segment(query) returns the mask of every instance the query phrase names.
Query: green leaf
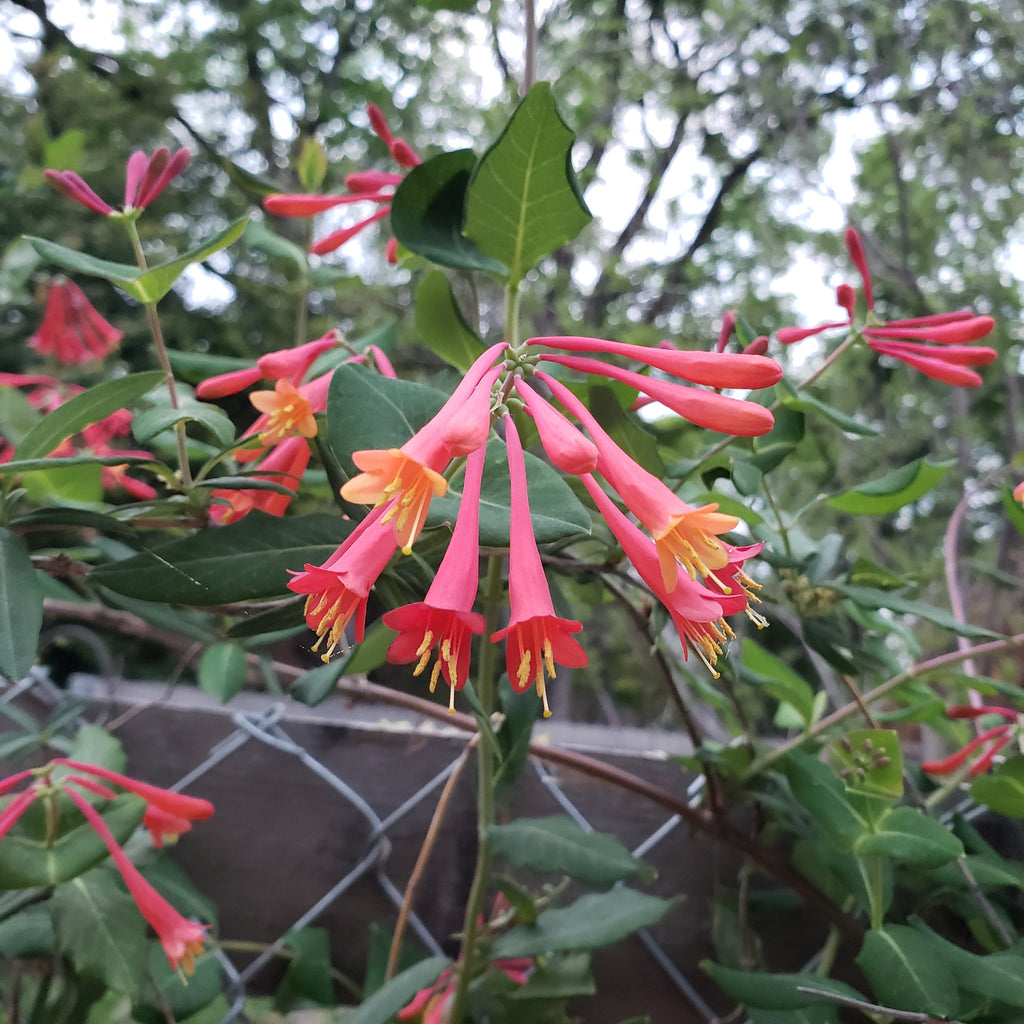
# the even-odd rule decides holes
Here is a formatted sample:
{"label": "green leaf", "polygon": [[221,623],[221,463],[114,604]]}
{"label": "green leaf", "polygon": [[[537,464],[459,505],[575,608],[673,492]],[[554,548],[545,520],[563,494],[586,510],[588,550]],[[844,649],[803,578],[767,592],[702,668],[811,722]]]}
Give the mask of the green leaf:
{"label": "green leaf", "polygon": [[303,139],[296,168],[300,183],[306,192],[314,192],[323,184],[328,168],[328,158],[323,146],[315,139],[307,137]]}
{"label": "green leaf", "polygon": [[[751,1008],[794,1011],[816,1003],[829,1002],[827,993],[864,1001],[864,997],[846,983],[812,973],[772,973],[748,971],[731,968],[705,960],[699,965],[728,996]],[[824,994],[819,995],[802,991],[805,987]]]}
{"label": "green leaf", "polygon": [[506,267],[484,255],[473,241],[462,234],[468,185],[478,160],[472,150],[464,149],[435,156],[411,170],[398,186],[391,204],[390,223],[396,238],[404,247],[440,265],[460,269],[478,269],[502,274]]}
{"label": "green leaf", "polygon": [[339,680],[345,673],[346,663],[352,652],[347,656],[336,658],[322,665],[307,671],[294,682],[288,691],[292,698],[308,706],[316,706],[332,694]]}
{"label": "green leaf", "polygon": [[992,772],[974,778],[971,788],[971,795],[974,800],[999,813],[1016,818],[1024,818],[1024,756],[1015,756],[996,766]]}
{"label": "green leaf", "polygon": [[853,853],[860,857],[876,854],[884,854],[906,864],[927,869],[939,867],[964,854],[963,846],[947,827],[916,808],[903,806],[894,808],[876,824],[874,833],[862,836],[854,842]]}
{"label": "green leaf", "polygon": [[30,236],[25,236],[27,240],[41,257],[70,271],[104,279],[128,292],[137,298],[133,290],[142,271],[137,266],[106,261],[52,242],[46,239]]}
{"label": "green leaf", "polygon": [[[220,995],[222,984],[221,969],[214,952],[206,952],[195,959],[193,974],[186,976],[180,971],[172,971],[160,946],[155,943],[149,943],[148,973],[160,996],[159,1002],[149,1000],[153,988],[147,987],[142,1001],[132,1006],[132,1020],[144,1024],[166,1024],[169,1012],[173,1020],[193,1024],[199,1024],[195,1015],[215,1002]],[[223,1020],[224,1010],[215,1019]]]}
{"label": "green leaf", "polygon": [[[591,527],[591,517],[562,476],[544,461],[525,452],[525,458],[532,523],[537,543],[548,543],[589,534]],[[489,547],[509,547],[510,487],[507,459],[503,442],[491,437],[486,456],[480,497],[480,544]],[[462,493],[450,485],[446,496],[432,500],[426,526],[437,526],[445,522],[455,523]]]}
{"label": "green leaf", "polygon": [[829,498],[827,504],[843,512],[855,514],[889,514],[921,498],[941,480],[953,463],[949,461],[937,464],[930,463],[923,459],[918,460],[850,490]]}
{"label": "green leaf", "polygon": [[787,755],[784,765],[785,773],[794,797],[810,814],[814,827],[825,833],[832,842],[843,849],[851,849],[855,841],[869,831],[867,822],[858,814],[849,801],[842,783],[830,768],[811,755],[799,750],[794,750]]}
{"label": "green leaf", "polygon": [[284,938],[284,946],[296,955],[289,960],[283,979],[275,993],[275,1006],[282,1011],[304,1008],[310,1002],[323,1006],[335,1005],[331,976],[332,972],[329,935],[325,928],[317,927],[307,927],[296,930],[290,930]]}
{"label": "green leaf", "polygon": [[512,991],[507,998],[516,1001],[543,999],[563,999],[596,994],[596,985],[591,970],[591,958],[589,953],[570,953],[563,956],[548,957],[537,963],[526,984]]}
{"label": "green leaf", "polygon": [[417,288],[415,303],[415,324],[418,332],[434,353],[464,373],[483,351],[482,343],[463,318],[450,284],[442,271],[434,270],[424,277]]}
{"label": "green leaf", "polygon": [[29,554],[21,537],[0,527],[0,672],[13,681],[24,677],[35,660],[39,634],[42,622],[43,598]]}
{"label": "green leaf", "polygon": [[91,581],[131,598],[152,601],[157,595],[162,603],[206,606],[285,595],[289,569],[299,571],[305,563],[321,564],[333,553],[353,527],[336,516],[319,515],[279,519],[255,510],[235,523],[165,543],[154,550],[141,552],[121,561],[100,566],[91,574]]}
{"label": "green leaf", "polygon": [[24,908],[0,923],[0,956],[11,958],[47,957],[51,954],[55,943],[55,936],[52,916],[49,907],[45,905],[37,905]]}
{"label": "green leaf", "polygon": [[868,931],[856,961],[871,985],[878,1003],[897,1009],[927,1013],[944,1018],[955,1014],[958,1000],[957,984],[946,963],[937,954],[937,946],[917,931],[906,926],[890,925],[884,929]]}
{"label": "green leaf", "polygon": [[[194,352],[187,352],[168,349],[168,357],[173,371],[176,377],[194,384],[213,376],[253,366],[253,359]],[[252,221],[247,229],[247,233],[260,225]]]}
{"label": "green leaf", "polygon": [[871,588],[837,584],[831,584],[831,588],[862,607],[874,610],[881,608],[887,608],[897,613],[915,615],[963,636],[982,639],[999,639],[1001,634],[981,627],[959,622],[948,612],[920,602],[900,597],[894,594]]}
{"label": "green leaf", "polygon": [[477,244],[482,252],[500,262],[507,269],[509,282],[514,287],[539,260],[576,236],[591,220],[571,165],[571,149],[574,137],[557,112],[549,83],[537,83],[519,105],[502,134],[479,161],[468,188],[464,233]]}
{"label": "green leaf", "polygon": [[1014,500],[1011,488],[1005,487],[1002,493],[1002,503],[1008,519],[1016,528],[1024,536],[1024,507],[1018,502]]}
{"label": "green leaf", "polygon": [[540,914],[534,926],[520,925],[497,938],[490,949],[494,958],[538,956],[556,952],[589,950],[618,942],[639,929],[655,925],[679,901],[659,899],[621,886],[603,893],[585,895],[568,907],[547,910]]}
{"label": "green leaf", "polygon": [[861,556],[857,558],[849,571],[849,580],[852,585],[860,587],[874,588],[878,590],[892,590],[906,587],[908,581],[871,561]]}
{"label": "green leaf", "polygon": [[146,925],[130,895],[122,890],[112,872],[101,868],[57,887],[51,900],[59,946],[79,972],[102,981],[110,988],[128,995],[135,1001],[141,993],[149,956],[149,945],[146,940]]}
{"label": "green leaf", "polygon": [[424,960],[402,972],[378,989],[358,1007],[345,1016],[345,1024],[386,1024],[422,989],[432,985],[451,962],[447,957],[439,956]]}
{"label": "green leaf", "polygon": [[876,436],[880,435],[880,430],[853,418],[807,394],[802,393],[797,397],[789,397],[783,398],[784,407],[796,412],[815,412],[836,425],[846,432],[861,436]]}
{"label": "green leaf", "polygon": [[494,852],[516,866],[542,871],[559,872],[591,886],[606,887],[645,869],[643,862],[633,857],[616,837],[598,832],[586,832],[568,816],[559,815],[546,818],[523,818],[506,825],[493,825],[486,830]]}
{"label": "green leaf", "polygon": [[116,411],[128,406],[150,391],[165,379],[162,371],[146,371],[103,382],[72,398],[42,420],[19,444],[14,455],[15,460],[36,459],[49,454],[65,439]]}
{"label": "green leaf", "polygon": [[357,365],[348,364],[337,367],[331,380],[327,408],[327,438],[333,452],[350,475],[359,472],[351,460],[352,452],[359,450],[399,448],[438,411],[448,396],[436,389],[423,384],[385,377]]}
{"label": "green leaf", "polygon": [[[56,833],[48,844],[47,816],[40,800],[30,806],[0,844],[0,889],[17,889],[51,885],[74,878],[98,864],[109,855],[102,839],[66,797],[60,797],[61,813]],[[144,801],[132,794],[122,794],[108,804],[101,815],[117,841],[123,843],[141,822],[145,807]]]}
{"label": "green leaf", "polygon": [[16,446],[42,419],[41,413],[31,406],[24,394],[15,387],[0,387],[0,430],[7,441]]}
{"label": "green leaf", "polygon": [[244,686],[248,671],[248,665],[244,649],[238,644],[226,642],[213,645],[205,652],[198,666],[197,674],[200,687],[224,703],[228,703]]}
{"label": "green leaf", "polygon": [[810,685],[784,662],[748,636],[742,640],[742,662],[745,676],[751,677],[778,701],[788,704],[796,710],[805,726],[811,726],[814,716],[814,692]]}
{"label": "green leaf", "polygon": [[235,428],[230,418],[217,406],[196,400],[191,393],[191,389],[179,384],[177,389],[178,395],[178,408],[171,407],[167,391],[158,392],[151,400],[151,406],[136,413],[132,422],[132,433],[140,444],[147,444],[150,440],[179,422],[197,422],[208,430],[218,444],[224,447],[230,446],[235,439]]}
{"label": "green leaf", "polygon": [[139,276],[131,288],[125,288],[138,300],[146,304],[154,304],[164,297],[188,266],[198,263],[235,242],[245,230],[248,220],[248,213],[232,223],[210,238],[173,260],[148,270]]}
{"label": "green leaf", "polygon": [[749,496],[757,493],[761,487],[762,477],[762,471],[753,461],[739,457],[734,457],[732,461],[731,473],[733,482],[740,495]]}

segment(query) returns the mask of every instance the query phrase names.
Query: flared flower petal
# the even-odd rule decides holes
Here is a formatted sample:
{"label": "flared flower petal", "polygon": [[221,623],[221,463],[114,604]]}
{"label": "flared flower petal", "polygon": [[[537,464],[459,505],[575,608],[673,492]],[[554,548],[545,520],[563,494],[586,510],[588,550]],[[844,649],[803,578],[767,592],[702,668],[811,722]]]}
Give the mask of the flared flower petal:
{"label": "flared flower petal", "polygon": [[581,623],[556,616],[533,531],[529,505],[525,463],[521,443],[511,417],[506,415],[504,420],[511,488],[509,578],[510,624],[494,633],[491,642],[506,642],[506,663],[510,684],[520,693],[534,684],[543,703],[545,718],[551,715],[547,700],[545,678],[555,678],[555,666],[584,667],[588,661],[585,651],[572,635],[583,629]]}
{"label": "flared flower petal", "polygon": [[849,226],[844,233],[844,240],[851,259],[860,274],[862,279],[867,310],[873,309],[873,295],[872,280],[861,238],[855,228]]}
{"label": "flared flower petal", "polygon": [[[394,520],[396,535],[403,552],[408,554],[425,521],[431,498],[446,494],[447,483],[441,474],[454,455],[447,442],[452,419],[468,400],[483,378],[487,376],[506,344],[498,343],[487,350],[476,360],[451,396],[434,417],[399,449],[356,451],[351,458],[362,472],[345,483],[341,490],[342,497],[351,502],[379,505],[392,501],[388,520]],[[487,437],[485,430],[477,433],[481,445]],[[464,442],[466,431],[460,430],[457,437]]]}
{"label": "flared flower petal", "polygon": [[53,188],[64,196],[70,198],[91,210],[106,216],[111,216],[116,212],[113,207],[100,198],[77,173],[70,171],[62,171],[47,169],[43,171],[44,180]]}
{"label": "flared flower petal", "polygon": [[287,585],[293,592],[307,595],[305,614],[307,624],[318,636],[312,650],[317,651],[326,637],[327,647],[320,658],[326,663],[339,646],[343,646],[345,630],[354,617],[356,643],[362,642],[365,631],[366,604],[369,592],[394,552],[397,544],[394,530],[385,518],[391,506],[379,506],[362,521],[323,566],[306,565],[302,572],[295,573]]}
{"label": "flared flower petal", "polygon": [[262,444],[268,446],[277,444],[294,433],[308,439],[317,434],[317,426],[310,401],[288,380],[281,379],[276,382],[274,391],[257,391],[248,396],[254,407],[268,417],[266,426],[262,429],[259,436]]}

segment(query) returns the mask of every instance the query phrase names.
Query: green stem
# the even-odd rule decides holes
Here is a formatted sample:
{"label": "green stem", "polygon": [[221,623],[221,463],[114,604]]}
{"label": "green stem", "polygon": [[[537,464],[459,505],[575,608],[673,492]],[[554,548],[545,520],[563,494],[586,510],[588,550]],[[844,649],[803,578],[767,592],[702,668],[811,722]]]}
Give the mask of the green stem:
{"label": "green stem", "polygon": [[[495,774],[494,753],[491,744],[482,741],[477,745],[478,785],[478,849],[474,874],[467,902],[463,928],[457,985],[447,1018],[448,1024],[458,1024],[463,1020],[466,994],[469,982],[478,971],[477,956],[478,920],[481,916],[491,869],[492,853],[488,837],[488,828],[494,823],[495,803]],[[485,629],[481,643],[476,682],[477,693],[485,715],[490,716],[494,710],[498,667],[498,647],[486,640],[496,629],[503,596],[502,556],[490,555],[485,586]]]}
{"label": "green stem", "polygon": [[509,347],[511,354],[518,357],[524,354],[520,349],[519,334],[519,316],[521,295],[517,284],[511,284],[506,288],[504,330],[504,339]]}
{"label": "green stem", "polygon": [[[181,406],[155,303],[145,303],[147,322],[159,365],[165,376],[165,382],[171,407],[177,411]],[[184,489],[192,486],[192,480],[187,449],[187,439],[184,421],[180,420],[174,424],[179,478]],[[134,220],[124,221],[131,242],[137,265],[144,272],[149,269]]]}

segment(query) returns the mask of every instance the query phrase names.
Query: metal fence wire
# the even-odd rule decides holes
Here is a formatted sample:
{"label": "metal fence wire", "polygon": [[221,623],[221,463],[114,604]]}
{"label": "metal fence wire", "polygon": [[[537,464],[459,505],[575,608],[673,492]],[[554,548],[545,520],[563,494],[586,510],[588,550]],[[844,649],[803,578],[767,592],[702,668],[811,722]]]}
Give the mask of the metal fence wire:
{"label": "metal fence wire", "polygon": [[[203,793],[202,780],[258,744],[294,761],[308,776],[322,784],[356,816],[362,827],[346,832],[346,842],[356,859],[322,894],[302,910],[260,954],[240,968],[222,948],[215,953],[223,970],[230,1007],[221,1023],[246,1022],[245,1003],[253,992],[253,978],[281,953],[289,933],[313,924],[358,882],[371,882],[397,912],[403,901],[404,882],[392,877],[392,835],[397,825],[417,810],[430,818],[440,790],[462,762],[466,739],[463,733],[455,756],[390,811],[375,809],[372,797],[361,794],[358,780],[343,777],[296,739],[287,714],[295,705],[248,696],[248,702],[263,706],[236,710],[207,705],[206,710],[230,719],[230,731],[169,788]],[[143,705],[152,706],[177,699],[184,692],[150,684],[112,683],[110,677],[73,677],[70,690],[54,686],[45,668],[36,668],[23,680],[6,686],[0,694],[0,709],[17,707],[29,697],[34,707],[52,715],[72,701],[87,717],[99,702],[119,702],[138,687],[145,687]],[[713,1022],[717,1017],[686,972],[693,964],[679,964],[655,935],[644,929],[637,936],[648,956],[684,1000],[676,1019]],[[537,760],[531,766],[550,807],[545,813],[564,812],[588,832],[594,828],[558,773]],[[336,712],[333,744],[347,744],[374,722],[355,705]],[[668,815],[631,850],[636,857],[645,856],[675,833],[682,820],[678,815]],[[441,954],[445,936],[434,935],[417,913],[411,913],[407,923],[423,948],[431,954]],[[438,743],[444,737],[450,746],[455,732],[435,729],[433,736],[424,733],[426,743]],[[700,798],[700,780],[691,784],[687,795],[694,806]],[[205,695],[188,690],[192,699],[202,700]],[[620,739],[624,730],[608,731]],[[407,721],[399,728],[412,729]]]}

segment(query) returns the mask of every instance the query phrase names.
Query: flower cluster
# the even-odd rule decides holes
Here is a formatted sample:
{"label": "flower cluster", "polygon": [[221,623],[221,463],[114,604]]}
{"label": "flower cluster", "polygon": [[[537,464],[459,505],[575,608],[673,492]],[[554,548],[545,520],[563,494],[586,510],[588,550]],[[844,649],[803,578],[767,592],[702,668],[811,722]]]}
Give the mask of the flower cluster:
{"label": "flower cluster", "polygon": [[[274,390],[253,391],[248,398],[260,415],[242,435],[242,440],[257,438],[258,446],[239,449],[234,455],[238,461],[249,464],[253,479],[278,485],[279,490],[250,488],[214,490],[212,496],[217,502],[211,508],[211,518],[222,523],[235,521],[256,508],[277,517],[283,515],[297,490],[311,457],[309,442],[317,433],[315,414],[325,412],[332,372],[323,373],[307,381],[306,376],[320,355],[341,345],[343,340],[340,332],[333,330],[316,340],[290,349],[272,351],[260,357],[255,365],[209,378],[197,385],[196,394],[203,399],[216,399],[237,393],[261,380],[274,381]],[[394,370],[384,353],[374,345],[368,350],[381,373],[393,377]],[[346,361],[363,362],[368,357],[360,353]]]}
{"label": "flower cluster", "polygon": [[[994,327],[994,319],[965,310],[884,322],[875,315],[872,281],[860,235],[853,227],[846,229],[845,242],[851,259],[862,278],[866,317],[858,332],[874,351],[900,360],[928,376],[956,386],[978,386],[983,379],[969,367],[987,365],[997,358],[996,350],[986,347],[976,347],[971,344],[990,334]],[[782,344],[790,344],[833,328],[853,328],[857,294],[851,285],[843,283],[836,290],[837,303],[847,312],[847,319],[823,324],[810,328],[783,328],[775,335]]]}
{"label": "flower cluster", "polygon": [[[401,1021],[417,1021],[421,1024],[445,1024],[447,1012],[455,994],[458,978],[451,968],[446,968],[434,984],[419,991],[409,1003],[397,1013],[396,1018]],[[534,965],[533,958],[507,958],[493,961],[489,967],[502,973],[518,986],[526,985]]]}
{"label": "flower cluster", "polygon": [[[127,436],[131,431],[132,413],[125,409],[120,409],[101,420],[86,426],[78,437],[64,439],[48,456],[54,458],[88,454],[101,458],[123,456],[149,459],[153,456],[147,451],[117,448],[110,443],[116,438]],[[64,383],[49,375],[35,374],[0,373],[0,387],[26,387],[26,397],[30,405],[43,414],[51,413],[84,390],[80,385]],[[158,493],[150,484],[128,475],[128,465],[101,466],[101,483],[104,490],[111,491],[121,488],[138,500],[152,500]],[[11,461],[15,453],[15,447],[0,437],[0,464]]]}
{"label": "flower cluster", "polygon": [[131,154],[126,165],[124,200],[120,211],[103,200],[76,172],[47,169],[43,173],[45,180],[57,191],[93,211],[108,217],[135,217],[156,199],[173,180],[184,171],[190,161],[190,152],[182,147],[173,153],[165,147],[160,147],[150,157],[141,151]]}
{"label": "flower cluster", "polygon": [[[344,499],[375,506],[328,561],[295,574],[289,589],[306,596],[306,618],[325,661],[345,642],[346,629],[353,620],[356,643],[363,639],[369,591],[397,549],[410,553],[433,498],[447,493],[446,473],[457,459],[466,456],[463,498],[448,548],[425,600],[387,612],[383,622],[399,632],[387,655],[395,663],[414,662],[417,675],[433,661],[431,690],[442,675],[453,693],[466,683],[471,637],[484,631],[483,617],[473,611],[478,587],[478,509],[485,448],[493,424],[503,433],[510,480],[509,621],[488,639],[505,643],[508,678],[519,692],[534,685],[548,715],[546,680],[555,676],[555,665],[583,667],[587,655],[575,637],[582,624],[556,615],[533,530],[524,455],[512,411],[520,408],[534,421],[546,456],[563,472],[579,476],[640,575],[669,610],[684,643],[694,648],[712,671],[724,641],[733,634],[723,616],[745,609],[759,626],[765,621],[749,608],[756,587],[742,566],[760,547],[736,548],[722,539],[739,521],[717,511],[717,505],[690,506],[621,449],[568,386],[540,367],[547,365],[621,381],[699,426],[731,434],[755,436],[772,429],[772,414],[762,405],[699,388],[769,388],[781,378],[780,366],[763,356],[650,348],[585,337],[532,338],[515,353],[501,342],[479,356],[440,411],[399,449],[358,451],[351,457],[361,471],[341,488]],[[616,356],[644,365],[650,376],[581,353]],[[602,489],[597,473],[647,532],[634,525]]]}
{"label": "flower cluster", "polygon": [[143,823],[150,833],[154,846],[159,847],[189,830],[192,822],[209,818],[214,812],[214,806],[208,801],[159,788],[102,767],[66,758],[58,758],[42,768],[25,770],[0,781],[0,795],[9,793],[22,782],[28,782],[27,787],[15,794],[0,813],[0,836],[1,840],[36,800],[51,801],[57,793],[64,793],[101,838],[141,914],[157,935],[172,970],[182,967],[186,973],[192,973],[195,956],[202,951],[205,941],[205,927],[188,920],[160,895],[131,862],[99,813],[88,799],[87,795],[106,801],[114,799],[117,794],[110,786],[135,794],[146,802]]}
{"label": "flower cluster", "polygon": [[28,340],[28,344],[41,354],[54,357],[60,365],[81,364],[103,359],[118,345],[124,333],[114,327],[93,307],[79,286],[67,278],[58,277],[48,286],[44,318],[39,328]]}
{"label": "flower cluster", "polygon": [[[341,205],[368,202],[375,203],[378,208],[374,213],[352,225],[332,232],[312,245],[310,250],[315,256],[333,252],[374,223],[388,216],[395,188],[403,179],[402,173],[365,170],[345,177],[346,194],[338,195],[297,194],[273,194],[264,199],[264,208],[271,214],[286,217],[309,217]],[[392,158],[399,166],[407,169],[417,166],[421,160],[406,142],[393,136],[380,109],[371,103],[368,107],[368,115],[373,132],[385,143]],[[391,237],[386,248],[386,257],[389,263],[395,263],[397,258],[397,240]]]}
{"label": "flower cluster", "polygon": [[944,759],[932,761],[923,761],[921,767],[925,772],[935,775],[949,775],[961,768],[976,752],[980,751],[969,770],[968,775],[972,777],[982,774],[991,768],[997,756],[1020,732],[1021,720],[1019,713],[1012,709],[996,705],[974,707],[967,705],[956,705],[947,709],[947,716],[954,719],[976,720],[989,715],[994,715],[1007,719],[1003,723],[989,728],[960,749]]}

